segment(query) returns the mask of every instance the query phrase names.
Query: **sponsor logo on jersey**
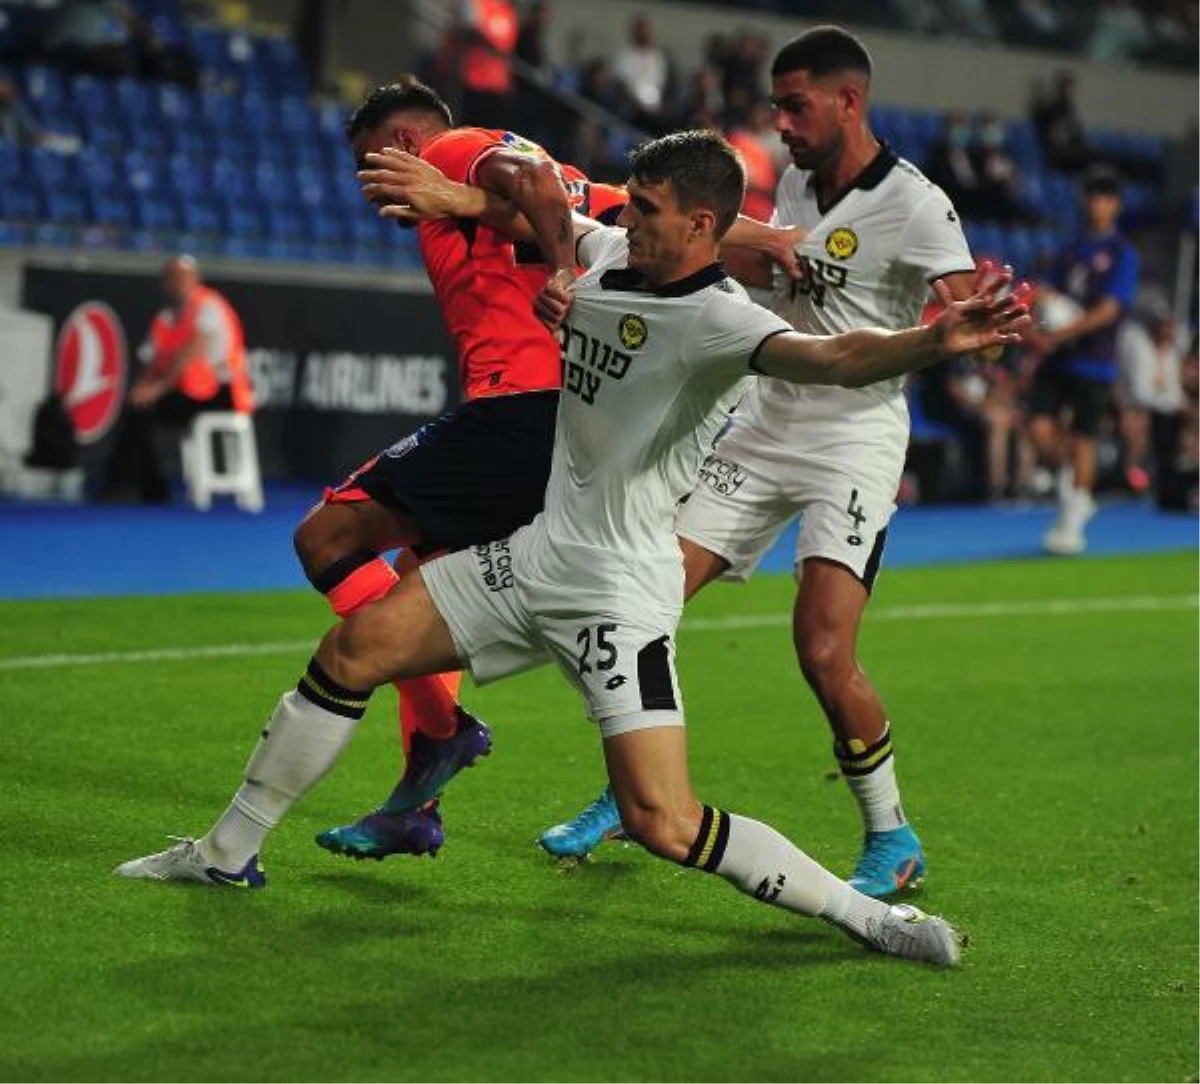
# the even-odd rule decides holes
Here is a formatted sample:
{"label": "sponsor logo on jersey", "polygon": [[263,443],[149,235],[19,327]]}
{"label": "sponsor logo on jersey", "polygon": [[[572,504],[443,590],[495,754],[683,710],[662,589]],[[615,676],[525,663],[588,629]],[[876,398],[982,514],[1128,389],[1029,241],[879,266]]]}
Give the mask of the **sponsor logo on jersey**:
{"label": "sponsor logo on jersey", "polygon": [[85,302],[77,307],[62,324],[55,347],[55,389],[60,394],[79,441],[84,444],[94,443],[107,433],[119,414],[123,401],[127,370],[127,351],[125,335],[120,319],[110,307],[100,302]]}
{"label": "sponsor logo on jersey", "polygon": [[505,131],[501,137],[501,141],[510,149],[517,153],[539,157],[546,157],[544,150],[536,143],[512,131]]}
{"label": "sponsor logo on jersey", "polygon": [[838,227],[831,231],[825,241],[825,250],[833,258],[839,260],[846,260],[853,256],[858,249],[859,241],[854,231],[848,227]]}
{"label": "sponsor logo on jersey", "polygon": [[618,332],[622,345],[631,350],[640,349],[648,339],[648,329],[646,323],[640,316],[633,314],[625,314],[620,320]]}

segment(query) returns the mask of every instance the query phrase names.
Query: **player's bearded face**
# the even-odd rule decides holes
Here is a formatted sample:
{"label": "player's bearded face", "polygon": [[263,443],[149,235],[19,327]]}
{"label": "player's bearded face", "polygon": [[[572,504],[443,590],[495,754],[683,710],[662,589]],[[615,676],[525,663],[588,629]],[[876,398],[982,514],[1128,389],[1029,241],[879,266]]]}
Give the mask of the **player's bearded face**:
{"label": "player's bearded face", "polygon": [[775,110],[775,127],[797,167],[803,169],[814,169],[838,157],[843,143],[843,133],[839,118],[837,95],[831,87],[813,81],[807,72],[796,72],[777,77],[773,84],[771,97]]}

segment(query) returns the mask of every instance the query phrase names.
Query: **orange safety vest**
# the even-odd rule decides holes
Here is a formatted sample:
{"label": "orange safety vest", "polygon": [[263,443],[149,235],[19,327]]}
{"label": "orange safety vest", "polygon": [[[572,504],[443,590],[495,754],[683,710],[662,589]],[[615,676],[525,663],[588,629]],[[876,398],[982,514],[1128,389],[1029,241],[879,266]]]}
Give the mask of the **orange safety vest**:
{"label": "orange safety vest", "polygon": [[152,371],[166,371],[174,354],[193,337],[198,311],[207,300],[215,303],[226,325],[229,353],[225,359],[212,359],[201,354],[186,365],[178,376],[177,389],[193,400],[205,401],[216,395],[223,384],[229,383],[234,409],[239,413],[251,413],[254,409],[252,389],[246,369],[243,328],[237,314],[221,294],[206,286],[197,285],[192,291],[180,312],[164,308],[154,317],[149,330]]}
{"label": "orange safety vest", "polygon": [[519,29],[517,15],[509,0],[472,0],[472,27],[492,48],[479,43],[468,44],[462,53],[462,79],[464,87],[479,92],[501,94],[509,92],[512,86],[512,76],[509,58],[515,47]]}

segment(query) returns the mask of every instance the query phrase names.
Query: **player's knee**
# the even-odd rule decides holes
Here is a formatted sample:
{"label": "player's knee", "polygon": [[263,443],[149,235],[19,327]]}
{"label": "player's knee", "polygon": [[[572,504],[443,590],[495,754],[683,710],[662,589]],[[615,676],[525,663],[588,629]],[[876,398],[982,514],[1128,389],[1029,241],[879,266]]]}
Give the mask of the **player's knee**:
{"label": "player's knee", "polygon": [[814,630],[801,628],[795,638],[795,647],[801,669],[810,684],[820,685],[834,679],[840,671],[852,665],[852,657],[841,637],[833,630],[825,628]]}
{"label": "player's knee", "polygon": [[347,547],[341,531],[331,529],[331,525],[319,509],[307,517],[297,528],[293,535],[293,546],[306,577],[313,583],[329,567],[346,554]]}
{"label": "player's knee", "polygon": [[360,612],[349,615],[328,633],[320,648],[318,659],[331,678],[346,688],[358,690],[373,689],[387,679],[379,664],[374,646],[379,639],[372,627],[372,614]]}

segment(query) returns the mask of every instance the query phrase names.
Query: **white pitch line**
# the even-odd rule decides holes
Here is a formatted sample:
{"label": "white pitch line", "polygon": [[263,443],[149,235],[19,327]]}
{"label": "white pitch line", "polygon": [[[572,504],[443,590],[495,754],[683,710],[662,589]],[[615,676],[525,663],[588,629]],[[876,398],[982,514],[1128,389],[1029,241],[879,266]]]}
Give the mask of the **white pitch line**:
{"label": "white pitch line", "polygon": [[[1178,595],[1174,596],[1132,596],[1102,599],[1070,599],[962,604],[931,604],[885,607],[869,610],[867,622],[1015,616],[1054,616],[1096,613],[1173,611],[1197,608],[1197,596]],[[304,640],[166,648],[71,654],[63,653],[0,658],[0,671],[220,658],[281,655],[311,651],[316,639]],[[685,619],[681,629],[683,633],[746,630],[789,626],[791,614],[780,613]]]}

